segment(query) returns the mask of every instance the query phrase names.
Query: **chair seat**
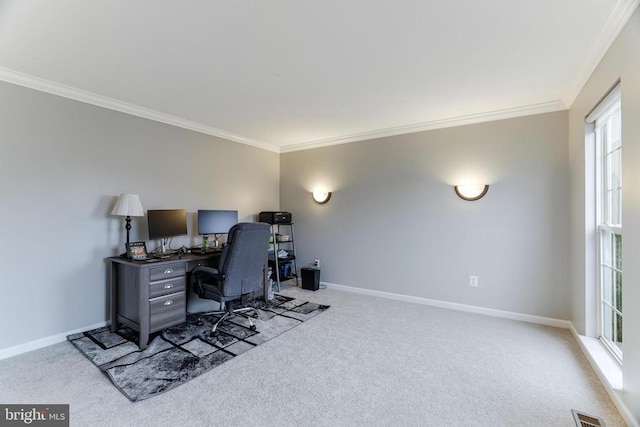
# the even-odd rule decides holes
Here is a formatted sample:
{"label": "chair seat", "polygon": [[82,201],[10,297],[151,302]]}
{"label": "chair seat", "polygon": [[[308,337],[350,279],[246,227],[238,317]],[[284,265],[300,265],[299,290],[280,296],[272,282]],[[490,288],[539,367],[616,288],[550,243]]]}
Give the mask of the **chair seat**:
{"label": "chair seat", "polygon": [[243,296],[241,294],[233,295],[223,295],[218,287],[214,285],[210,284],[202,284],[201,287],[203,292],[198,294],[199,297],[205,299],[209,299],[220,302],[225,302],[239,299]]}

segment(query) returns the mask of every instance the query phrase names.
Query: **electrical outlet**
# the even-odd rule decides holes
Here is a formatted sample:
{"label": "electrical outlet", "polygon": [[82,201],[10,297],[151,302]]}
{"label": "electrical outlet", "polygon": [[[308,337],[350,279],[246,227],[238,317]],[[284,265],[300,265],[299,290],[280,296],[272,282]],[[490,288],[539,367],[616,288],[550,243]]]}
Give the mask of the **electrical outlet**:
{"label": "electrical outlet", "polygon": [[478,282],[478,276],[469,276],[469,286],[474,287],[478,287],[479,283]]}
{"label": "electrical outlet", "polygon": [[315,267],[319,269],[320,267],[320,261],[319,259],[315,259],[314,261],[314,265],[313,263],[314,267]]}

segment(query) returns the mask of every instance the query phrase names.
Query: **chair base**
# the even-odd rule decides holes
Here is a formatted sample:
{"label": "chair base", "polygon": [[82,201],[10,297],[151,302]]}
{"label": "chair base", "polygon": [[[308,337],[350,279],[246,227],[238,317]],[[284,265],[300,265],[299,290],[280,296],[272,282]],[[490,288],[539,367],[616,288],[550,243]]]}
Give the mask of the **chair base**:
{"label": "chair base", "polygon": [[215,311],[204,313],[201,315],[223,315],[220,319],[214,323],[212,328],[211,333],[215,334],[217,330],[218,325],[224,320],[229,317],[233,316],[238,315],[247,319],[249,323],[249,328],[253,331],[257,330],[255,324],[252,322],[251,317],[246,313],[253,311],[253,317],[257,317],[257,312],[256,308],[252,307],[244,307],[235,309]]}

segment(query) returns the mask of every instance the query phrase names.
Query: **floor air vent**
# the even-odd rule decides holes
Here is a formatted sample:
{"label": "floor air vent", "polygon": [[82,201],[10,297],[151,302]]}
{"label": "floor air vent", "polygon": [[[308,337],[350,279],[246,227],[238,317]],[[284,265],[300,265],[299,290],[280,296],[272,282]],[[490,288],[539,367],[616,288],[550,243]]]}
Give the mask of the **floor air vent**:
{"label": "floor air vent", "polygon": [[577,427],[607,427],[603,419],[596,417],[574,410],[572,410],[573,416]]}

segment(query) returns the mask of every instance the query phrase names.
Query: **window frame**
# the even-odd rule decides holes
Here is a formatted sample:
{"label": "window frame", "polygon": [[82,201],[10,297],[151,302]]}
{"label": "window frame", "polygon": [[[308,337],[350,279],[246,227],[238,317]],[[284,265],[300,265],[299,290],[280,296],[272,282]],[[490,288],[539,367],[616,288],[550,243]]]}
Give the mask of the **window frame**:
{"label": "window frame", "polygon": [[[623,341],[622,336],[618,334],[619,329],[624,332],[622,303],[624,299],[622,293],[623,274],[622,269],[623,265],[622,242],[623,237],[622,212],[622,162],[621,97],[618,84],[600,103],[586,119],[594,124],[596,159],[595,177],[596,227],[597,303],[596,316],[597,334],[599,339],[621,365],[623,358]],[[611,186],[609,180],[612,176],[610,159],[618,151],[617,187]],[[610,124],[618,117],[619,143],[612,148],[611,136],[613,130]],[[618,211],[613,219],[612,200],[614,190],[618,195]],[[605,258],[605,240],[610,241],[609,254],[609,264]],[[620,251],[617,255],[616,235],[620,235]],[[617,285],[618,276],[620,281],[620,299],[618,302]],[[610,273],[609,284],[609,289],[607,289],[605,272]],[[612,340],[607,335],[607,328],[611,328]],[[607,318],[605,310],[609,311],[611,318]],[[611,296],[607,302],[606,292]],[[618,254],[620,259],[615,259]]]}

